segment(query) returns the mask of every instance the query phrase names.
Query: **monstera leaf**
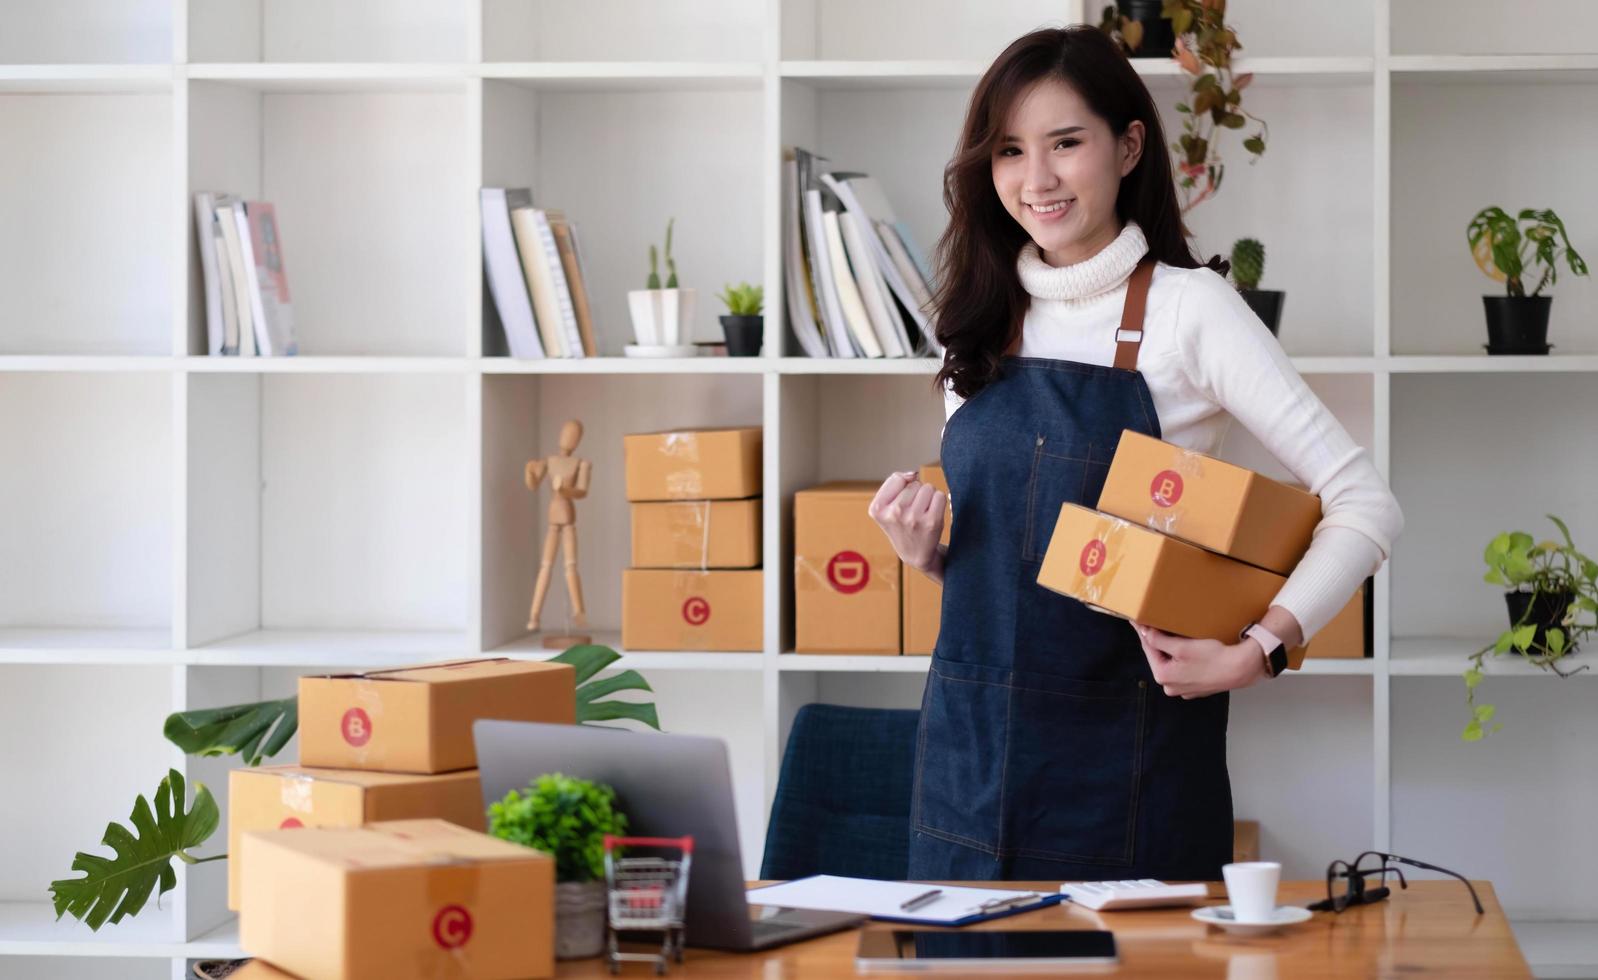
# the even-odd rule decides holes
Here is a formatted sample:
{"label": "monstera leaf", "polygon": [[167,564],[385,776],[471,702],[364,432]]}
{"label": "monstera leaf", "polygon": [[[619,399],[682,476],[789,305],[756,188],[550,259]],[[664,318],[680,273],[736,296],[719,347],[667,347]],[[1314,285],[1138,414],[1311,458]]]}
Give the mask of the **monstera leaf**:
{"label": "monstera leaf", "polygon": [[297,698],[279,700],[175,713],[166,718],[164,736],[187,754],[204,756],[241,755],[248,766],[258,766],[264,757],[272,757],[285,746],[297,730]]}
{"label": "monstera leaf", "polygon": [[600,699],[617,692],[627,690],[653,691],[637,670],[626,670],[610,678],[592,680],[597,673],[621,656],[617,652],[603,645],[587,644],[570,647],[550,661],[573,665],[576,671],[577,722],[581,724],[620,719],[636,720],[660,730],[655,704]]}
{"label": "monstera leaf", "polygon": [[115,850],[115,859],[78,851],[70,868],[86,873],[83,877],[58,880],[50,884],[57,919],[68,913],[96,931],[108,920],[115,924],[141,910],[158,883],[161,896],[176,887],[176,875],[170,862],[174,857],[192,864],[217,858],[196,859],[186,852],[207,840],[219,826],[219,808],[209,789],[196,782],[193,807],[185,813],[186,790],[183,774],[171,769],[155,794],[154,811],[143,795],[138,797],[131,816],[134,832],[115,822],[109,823],[101,843]]}

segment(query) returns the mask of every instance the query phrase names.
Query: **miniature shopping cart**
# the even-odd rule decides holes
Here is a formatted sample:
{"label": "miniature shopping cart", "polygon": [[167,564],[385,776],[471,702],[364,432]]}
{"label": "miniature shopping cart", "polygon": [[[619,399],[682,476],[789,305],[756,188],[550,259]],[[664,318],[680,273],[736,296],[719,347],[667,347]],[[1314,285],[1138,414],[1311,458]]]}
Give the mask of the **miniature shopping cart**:
{"label": "miniature shopping cart", "polygon": [[[669,958],[682,963],[687,899],[693,838],[624,837],[605,835],[603,843],[608,899],[608,963],[611,974],[619,973],[621,961],[652,962],[657,976],[666,973]],[[624,953],[619,950],[619,935],[658,931],[662,936],[661,953]],[[645,847],[678,851],[681,857],[617,857],[613,852],[616,847]]]}

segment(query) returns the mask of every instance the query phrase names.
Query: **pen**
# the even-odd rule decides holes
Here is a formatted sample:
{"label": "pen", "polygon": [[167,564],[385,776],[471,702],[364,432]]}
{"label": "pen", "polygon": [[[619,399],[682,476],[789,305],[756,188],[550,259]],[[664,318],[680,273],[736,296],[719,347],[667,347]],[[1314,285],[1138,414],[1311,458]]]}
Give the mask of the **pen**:
{"label": "pen", "polygon": [[1039,894],[1034,892],[1017,895],[1007,898],[990,900],[979,905],[974,911],[979,912],[992,912],[1019,905],[1027,904],[1040,898]]}
{"label": "pen", "polygon": [[942,889],[932,889],[908,900],[900,905],[900,910],[911,910],[922,906],[929,903],[942,893]]}

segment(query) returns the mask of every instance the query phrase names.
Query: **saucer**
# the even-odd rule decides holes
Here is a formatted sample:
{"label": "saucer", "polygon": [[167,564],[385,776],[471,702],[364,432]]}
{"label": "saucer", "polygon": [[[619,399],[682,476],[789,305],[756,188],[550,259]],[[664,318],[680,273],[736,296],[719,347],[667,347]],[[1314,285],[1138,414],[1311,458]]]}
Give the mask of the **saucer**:
{"label": "saucer", "polygon": [[695,344],[681,345],[634,345],[624,345],[624,355],[630,357],[693,357],[699,355],[699,349]]}
{"label": "saucer", "polygon": [[1241,923],[1230,918],[1232,907],[1228,905],[1200,907],[1191,912],[1191,917],[1204,923],[1222,928],[1231,933],[1242,935],[1254,935],[1272,932],[1284,926],[1310,920],[1314,915],[1310,910],[1296,906],[1279,906],[1275,908],[1269,921],[1254,923]]}

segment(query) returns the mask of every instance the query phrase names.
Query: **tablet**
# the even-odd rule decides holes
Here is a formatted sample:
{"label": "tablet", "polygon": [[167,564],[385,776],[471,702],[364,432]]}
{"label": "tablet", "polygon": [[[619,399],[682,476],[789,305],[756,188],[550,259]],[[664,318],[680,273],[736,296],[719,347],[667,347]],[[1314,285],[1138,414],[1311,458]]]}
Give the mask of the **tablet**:
{"label": "tablet", "polygon": [[1096,930],[1004,931],[958,931],[899,929],[861,931],[856,961],[857,971],[995,970],[1052,972],[1066,969],[1114,966],[1119,961],[1112,932]]}

